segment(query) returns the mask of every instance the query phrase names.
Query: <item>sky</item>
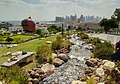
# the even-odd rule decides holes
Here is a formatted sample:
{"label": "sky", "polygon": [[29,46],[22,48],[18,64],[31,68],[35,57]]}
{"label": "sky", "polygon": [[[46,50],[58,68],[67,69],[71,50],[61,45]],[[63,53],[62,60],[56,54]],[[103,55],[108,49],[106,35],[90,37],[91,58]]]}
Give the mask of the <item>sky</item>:
{"label": "sky", "polygon": [[63,17],[67,15],[73,15],[77,14],[78,18],[82,14],[86,16],[89,15],[100,16],[110,18],[116,8],[120,8],[120,0],[0,0],[0,20],[20,20],[25,19],[29,16],[31,16],[33,20],[42,21],[50,21],[55,19],[55,16],[63,16]]}

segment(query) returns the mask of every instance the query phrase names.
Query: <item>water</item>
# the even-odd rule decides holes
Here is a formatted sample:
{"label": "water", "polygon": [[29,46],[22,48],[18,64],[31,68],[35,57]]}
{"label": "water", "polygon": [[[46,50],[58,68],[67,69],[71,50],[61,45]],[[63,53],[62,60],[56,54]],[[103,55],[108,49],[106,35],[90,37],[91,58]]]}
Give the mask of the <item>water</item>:
{"label": "water", "polygon": [[71,50],[68,54],[68,55],[70,59],[64,64],[56,69],[55,72],[48,77],[44,79],[42,83],[39,84],[69,84],[74,80],[78,80],[79,78],[79,76],[84,76],[85,74],[84,75],[85,68],[87,68],[86,64],[85,66],[85,61],[84,59],[89,57],[91,53],[91,52],[83,48],[83,46],[81,45],[83,42],[84,41],[79,41],[77,36],[72,36],[74,35],[70,36],[73,38],[70,40],[74,45],[72,45]]}

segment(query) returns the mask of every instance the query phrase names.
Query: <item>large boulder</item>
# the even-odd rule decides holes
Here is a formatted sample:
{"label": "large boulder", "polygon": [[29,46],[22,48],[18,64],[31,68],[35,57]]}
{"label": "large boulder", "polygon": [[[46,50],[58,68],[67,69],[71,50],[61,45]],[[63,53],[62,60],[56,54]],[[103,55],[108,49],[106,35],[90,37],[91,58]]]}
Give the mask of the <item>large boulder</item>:
{"label": "large boulder", "polygon": [[115,63],[110,61],[108,61],[104,63],[103,68],[103,69],[111,71],[112,70],[115,68]]}
{"label": "large boulder", "polygon": [[65,62],[69,61],[68,60],[68,58],[67,54],[61,53],[63,54],[59,54],[57,58],[58,58],[64,61]]}
{"label": "large boulder", "polygon": [[55,58],[53,62],[53,64],[57,67],[61,66],[64,62],[64,61],[58,58]]}
{"label": "large boulder", "polygon": [[45,64],[41,67],[41,71],[45,72],[43,73],[49,72],[53,72],[55,68],[55,66],[51,64],[47,63]]}
{"label": "large boulder", "polygon": [[86,84],[86,82],[83,82],[79,80],[74,80],[74,82],[73,80],[71,84]]}

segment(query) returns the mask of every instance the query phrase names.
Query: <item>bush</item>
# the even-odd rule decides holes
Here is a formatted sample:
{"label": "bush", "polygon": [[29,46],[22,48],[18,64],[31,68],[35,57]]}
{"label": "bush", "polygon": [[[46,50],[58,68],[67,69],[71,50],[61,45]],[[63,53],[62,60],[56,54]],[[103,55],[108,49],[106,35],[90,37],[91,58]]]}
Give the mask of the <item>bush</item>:
{"label": "bush", "polygon": [[52,51],[50,46],[46,45],[43,45],[39,46],[36,53],[38,54],[36,56],[38,63],[42,64],[40,63],[43,63],[45,61],[47,61],[47,57],[52,54]]}
{"label": "bush", "polygon": [[87,81],[87,83],[85,84],[97,84],[97,81],[92,77],[90,77]]}
{"label": "bush", "polygon": [[65,40],[64,41],[61,35],[59,35],[55,38],[57,39],[52,43],[52,49],[53,51],[63,49],[61,48],[69,49],[71,45],[69,41]]}
{"label": "bush", "polygon": [[14,39],[9,37],[7,37],[5,41],[10,42],[14,41]]}
{"label": "bush", "polygon": [[86,34],[82,32],[81,32],[76,35],[82,39],[89,39],[89,36]]}
{"label": "bush", "polygon": [[111,55],[112,56],[114,52],[114,48],[113,45],[109,42],[104,41],[106,42],[98,44],[97,44],[94,50],[94,56],[101,59],[111,59]]}
{"label": "bush", "polygon": [[16,67],[6,68],[1,68],[0,71],[0,80],[4,80],[7,84],[27,84],[27,78],[28,80],[27,72],[26,72],[20,68],[15,66]]}
{"label": "bush", "polygon": [[89,41],[93,42],[91,43],[95,45],[101,43],[101,40],[98,38],[93,38]]}
{"label": "bush", "polygon": [[53,64],[54,59],[52,55],[49,55],[47,59],[48,63]]}

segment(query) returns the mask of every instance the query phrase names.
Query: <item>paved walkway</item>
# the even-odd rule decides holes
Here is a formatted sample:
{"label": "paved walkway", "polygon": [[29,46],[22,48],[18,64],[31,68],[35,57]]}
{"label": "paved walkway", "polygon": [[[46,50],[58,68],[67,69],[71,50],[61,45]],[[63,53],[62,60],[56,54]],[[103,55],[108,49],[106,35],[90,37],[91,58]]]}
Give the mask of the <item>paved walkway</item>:
{"label": "paved walkway", "polygon": [[118,41],[120,40],[120,36],[119,35],[115,35],[105,34],[96,34],[92,33],[88,35],[91,37],[97,37],[104,40],[111,41],[112,44],[114,44]]}

